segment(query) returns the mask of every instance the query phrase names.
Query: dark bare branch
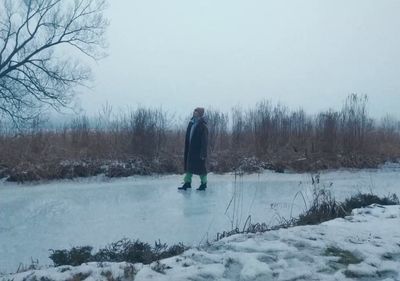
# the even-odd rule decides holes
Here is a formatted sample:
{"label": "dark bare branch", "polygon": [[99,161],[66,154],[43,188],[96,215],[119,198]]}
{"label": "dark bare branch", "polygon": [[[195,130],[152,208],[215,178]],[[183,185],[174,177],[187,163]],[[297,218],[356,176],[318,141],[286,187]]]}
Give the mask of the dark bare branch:
{"label": "dark bare branch", "polygon": [[[0,0],[0,114],[5,114],[13,120],[23,121],[37,115],[46,105],[58,109],[66,107],[73,97],[77,86],[86,84],[90,76],[90,70],[80,57],[87,57],[97,60],[104,57],[105,44],[104,35],[108,23],[103,14],[106,4],[105,0]],[[74,54],[75,58],[68,57],[70,53]]]}

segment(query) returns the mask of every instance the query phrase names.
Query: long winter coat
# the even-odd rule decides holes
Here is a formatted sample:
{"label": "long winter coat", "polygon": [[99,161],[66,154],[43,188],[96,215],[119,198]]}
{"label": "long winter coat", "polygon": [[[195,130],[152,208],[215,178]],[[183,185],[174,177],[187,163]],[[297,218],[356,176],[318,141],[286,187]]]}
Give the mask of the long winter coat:
{"label": "long winter coat", "polygon": [[193,118],[189,123],[187,128],[185,141],[184,160],[184,168],[185,172],[187,172],[198,175],[202,175],[207,174],[206,163],[207,152],[208,140],[208,131],[207,124],[204,118],[200,117],[197,124],[194,129],[191,140],[190,139],[191,130],[194,125]]}

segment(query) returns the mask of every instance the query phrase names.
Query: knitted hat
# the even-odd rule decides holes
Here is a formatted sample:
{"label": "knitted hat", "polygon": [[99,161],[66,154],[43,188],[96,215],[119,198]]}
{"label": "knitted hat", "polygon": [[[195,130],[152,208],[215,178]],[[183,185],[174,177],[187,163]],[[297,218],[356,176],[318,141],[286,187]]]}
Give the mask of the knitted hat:
{"label": "knitted hat", "polygon": [[204,110],[205,112],[204,108],[200,107],[196,107],[198,108],[195,108],[195,112],[196,110],[201,118],[204,114]]}

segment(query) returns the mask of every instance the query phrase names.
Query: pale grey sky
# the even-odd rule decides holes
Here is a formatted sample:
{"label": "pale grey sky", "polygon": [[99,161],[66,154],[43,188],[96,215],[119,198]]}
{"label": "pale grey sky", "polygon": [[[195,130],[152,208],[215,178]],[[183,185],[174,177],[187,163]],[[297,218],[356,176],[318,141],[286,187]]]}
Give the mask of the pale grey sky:
{"label": "pale grey sky", "polygon": [[108,12],[110,23],[108,32],[109,56],[94,66],[95,88],[79,96],[82,107],[90,113],[97,112],[107,101],[116,108],[139,105],[160,107],[179,114],[190,113],[195,106],[211,106],[227,111],[234,105],[251,106],[263,99],[280,102],[294,109],[301,107],[311,113],[330,108],[339,109],[346,96],[351,93],[367,94],[369,98],[369,109],[372,116],[379,117],[387,113],[400,117],[400,0],[296,0],[286,1],[250,0],[246,1],[228,0],[111,0]]}

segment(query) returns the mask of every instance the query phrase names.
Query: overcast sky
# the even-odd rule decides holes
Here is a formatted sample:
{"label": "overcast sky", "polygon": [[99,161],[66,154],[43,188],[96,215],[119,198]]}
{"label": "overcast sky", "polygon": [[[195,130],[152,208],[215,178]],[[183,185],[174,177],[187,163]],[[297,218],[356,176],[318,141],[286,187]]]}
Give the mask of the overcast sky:
{"label": "overcast sky", "polygon": [[95,76],[94,89],[79,96],[82,107],[89,113],[97,112],[102,105],[109,102],[115,109],[139,105],[159,107],[179,114],[190,113],[195,106],[211,106],[227,111],[235,105],[251,106],[263,99],[279,102],[293,109],[300,107],[311,113],[331,108],[339,109],[347,95],[351,93],[367,94],[369,98],[369,111],[375,118],[389,114],[400,117],[400,0],[336,0],[332,1],[310,0],[277,1],[259,0],[240,1],[232,0],[140,0],[111,0],[107,12],[110,22],[108,33],[109,56],[93,67]]}

